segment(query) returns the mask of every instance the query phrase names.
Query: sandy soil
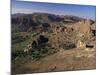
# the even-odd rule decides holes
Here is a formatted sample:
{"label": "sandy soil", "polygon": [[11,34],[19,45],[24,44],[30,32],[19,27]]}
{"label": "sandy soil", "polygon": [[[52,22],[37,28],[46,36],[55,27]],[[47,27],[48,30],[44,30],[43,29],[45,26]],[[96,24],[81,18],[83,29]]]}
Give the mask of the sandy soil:
{"label": "sandy soil", "polygon": [[20,74],[26,73],[30,73],[45,72],[49,72],[60,71],[64,71],[79,70],[83,70],[87,69],[85,70],[91,69],[95,69],[96,67],[96,63],[95,59],[96,61],[95,55],[96,57],[95,53],[95,49],[92,49],[87,48],[83,49],[75,49],[63,51],[61,51],[52,55],[47,56],[37,61],[32,61],[28,63],[26,63],[15,69],[15,73]]}

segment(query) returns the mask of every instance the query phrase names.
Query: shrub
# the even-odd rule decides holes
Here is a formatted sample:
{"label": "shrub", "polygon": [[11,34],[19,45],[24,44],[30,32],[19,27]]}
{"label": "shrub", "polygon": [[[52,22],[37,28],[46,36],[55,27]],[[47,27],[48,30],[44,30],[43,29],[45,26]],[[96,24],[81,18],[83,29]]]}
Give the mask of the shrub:
{"label": "shrub", "polygon": [[12,44],[19,43],[24,41],[29,37],[24,38],[24,37],[19,34],[21,33],[13,33],[12,36]]}
{"label": "shrub", "polygon": [[66,50],[71,49],[76,47],[75,43],[70,42],[66,42],[68,43],[62,45],[62,47]]}

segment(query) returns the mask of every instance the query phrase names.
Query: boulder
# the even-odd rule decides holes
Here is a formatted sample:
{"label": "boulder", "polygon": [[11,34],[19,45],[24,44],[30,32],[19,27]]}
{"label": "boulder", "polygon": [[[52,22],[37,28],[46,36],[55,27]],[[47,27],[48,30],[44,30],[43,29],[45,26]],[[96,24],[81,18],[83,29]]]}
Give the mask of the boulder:
{"label": "boulder", "polygon": [[80,40],[78,40],[77,44],[77,48],[84,48],[85,47],[85,43],[84,43]]}

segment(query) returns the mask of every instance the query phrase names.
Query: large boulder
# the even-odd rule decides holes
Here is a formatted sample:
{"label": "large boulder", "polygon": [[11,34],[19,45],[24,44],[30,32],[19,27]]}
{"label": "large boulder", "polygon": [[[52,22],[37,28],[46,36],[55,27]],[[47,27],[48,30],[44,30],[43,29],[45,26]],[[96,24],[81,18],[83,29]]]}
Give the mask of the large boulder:
{"label": "large boulder", "polygon": [[77,44],[77,48],[85,48],[86,44],[85,46],[85,42],[84,44],[81,40],[78,40]]}

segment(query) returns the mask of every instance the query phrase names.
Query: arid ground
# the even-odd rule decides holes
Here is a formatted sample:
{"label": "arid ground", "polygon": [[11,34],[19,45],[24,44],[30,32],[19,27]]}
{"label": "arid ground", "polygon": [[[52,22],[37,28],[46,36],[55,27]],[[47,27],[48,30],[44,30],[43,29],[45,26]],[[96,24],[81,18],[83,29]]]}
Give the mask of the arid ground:
{"label": "arid ground", "polygon": [[67,16],[56,15],[44,13],[34,13],[32,14],[12,14],[12,19],[11,17],[12,23],[12,74],[20,74],[46,72],[65,71],[81,70],[85,70],[94,69],[96,68],[96,31],[95,26],[96,28],[96,21],[89,19],[82,18],[74,16],[70,16],[66,15]]}

